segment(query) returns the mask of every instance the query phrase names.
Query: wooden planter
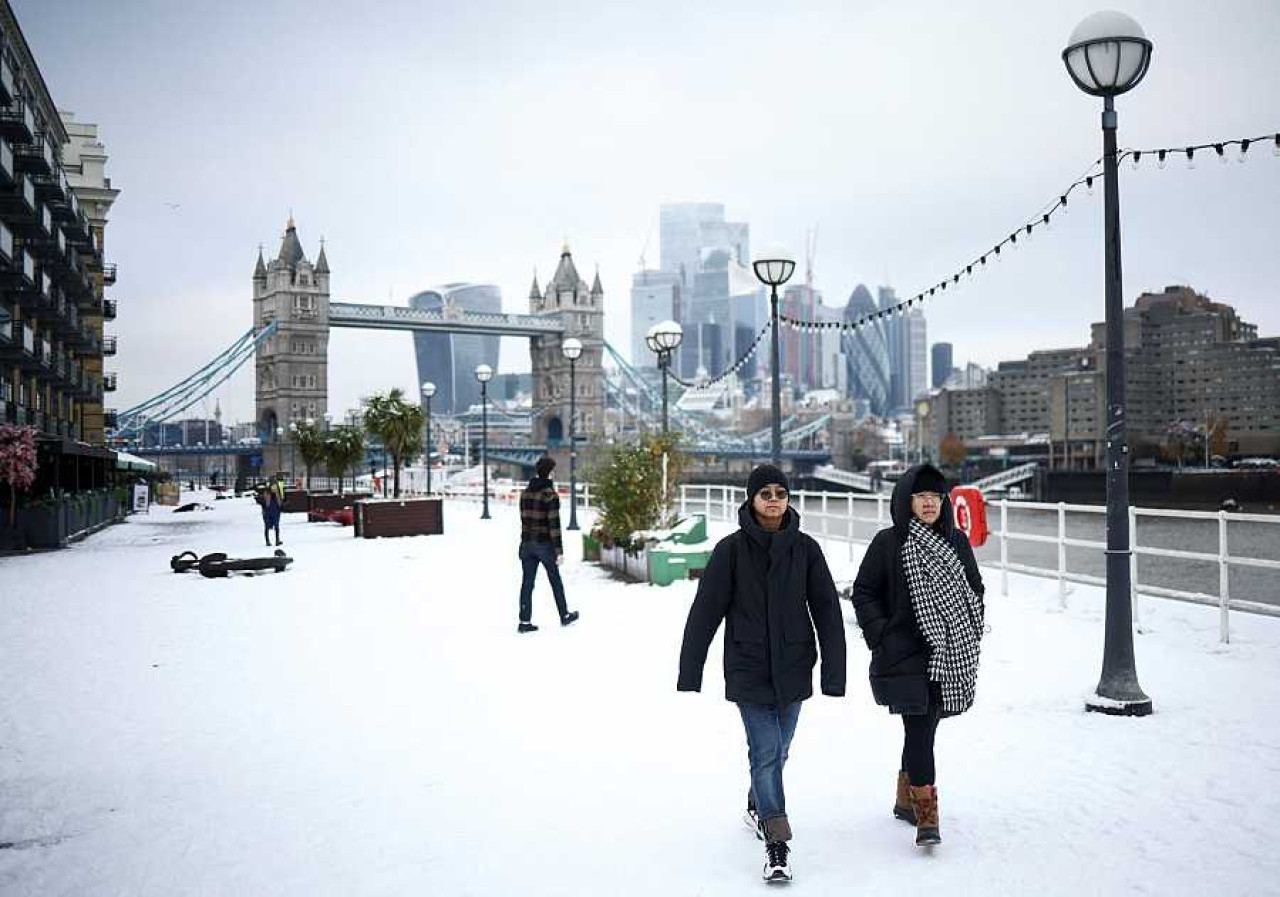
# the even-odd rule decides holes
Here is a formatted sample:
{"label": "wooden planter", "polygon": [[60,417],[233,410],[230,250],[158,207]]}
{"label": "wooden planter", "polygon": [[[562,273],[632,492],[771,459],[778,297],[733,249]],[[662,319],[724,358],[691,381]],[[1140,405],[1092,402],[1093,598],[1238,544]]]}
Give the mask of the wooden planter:
{"label": "wooden planter", "polygon": [[306,489],[298,490],[292,490],[286,489],[284,499],[282,506],[282,512],[287,513],[305,512],[309,509],[310,495]]}
{"label": "wooden planter", "polygon": [[309,511],[316,511],[327,512],[340,510],[346,507],[352,507],[356,501],[371,498],[372,494],[368,492],[349,492],[342,495],[331,493],[324,493],[320,494],[312,493],[309,497]]}
{"label": "wooden planter", "polygon": [[443,501],[439,498],[407,498],[403,499],[365,499],[355,503],[354,533],[356,537],[370,538],[390,536],[402,536],[443,534]]}

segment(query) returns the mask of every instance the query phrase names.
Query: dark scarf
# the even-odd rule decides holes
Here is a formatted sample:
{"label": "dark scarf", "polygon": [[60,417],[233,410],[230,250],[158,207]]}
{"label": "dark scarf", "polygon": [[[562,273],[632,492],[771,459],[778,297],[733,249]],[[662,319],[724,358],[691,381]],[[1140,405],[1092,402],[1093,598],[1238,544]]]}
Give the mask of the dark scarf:
{"label": "dark scarf", "polygon": [[974,698],[981,637],[984,625],[984,610],[982,602],[969,585],[961,562],[952,546],[933,529],[917,518],[912,518],[902,552],[903,564],[914,612],[922,634],[930,647],[929,679],[941,684],[943,710],[949,715],[962,713],[972,705]]}

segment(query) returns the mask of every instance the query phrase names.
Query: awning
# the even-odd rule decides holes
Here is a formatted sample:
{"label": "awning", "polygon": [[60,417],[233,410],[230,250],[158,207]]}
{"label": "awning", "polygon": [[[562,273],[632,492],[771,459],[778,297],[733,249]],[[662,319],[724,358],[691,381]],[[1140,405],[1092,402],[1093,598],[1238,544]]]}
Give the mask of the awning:
{"label": "awning", "polygon": [[126,470],[142,472],[148,472],[155,471],[157,467],[155,463],[126,452],[116,452],[116,468],[120,470]]}

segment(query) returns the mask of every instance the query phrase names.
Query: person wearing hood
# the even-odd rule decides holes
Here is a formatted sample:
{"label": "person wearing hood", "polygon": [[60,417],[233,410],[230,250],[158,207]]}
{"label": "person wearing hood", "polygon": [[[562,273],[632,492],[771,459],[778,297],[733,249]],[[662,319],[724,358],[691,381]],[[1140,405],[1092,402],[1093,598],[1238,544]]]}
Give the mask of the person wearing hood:
{"label": "person wearing hood", "polygon": [[539,564],[545,567],[562,625],[570,625],[579,618],[578,611],[568,611],[563,585],[558,568],[564,558],[559,513],[559,497],[549,476],[555,467],[555,460],[544,455],[535,464],[535,475],[528,483],[520,496],[521,536],[519,555],[522,564],[523,576],[520,592],[518,633],[536,632],[538,627],[532,623],[532,594]]}
{"label": "person wearing hood", "polygon": [[870,655],[870,686],[876,702],[903,718],[904,738],[893,816],[916,825],[916,845],[924,846],[941,843],[933,743],[940,719],[966,712],[974,700],[980,643],[984,628],[983,582],[966,534],[955,526],[945,480],[938,468],[925,464],[910,468],[895,485],[891,500],[891,526],[876,533],[865,554],[850,595]]}
{"label": "person wearing hood", "polygon": [[821,651],[821,690],[826,696],[843,696],[846,683],[846,645],[837,592],[819,544],[800,530],[799,514],[789,506],[788,479],[779,468],[763,464],[749,475],[746,500],[738,511],[739,529],[718,542],[702,575],[684,630],[677,687],[679,691],[700,691],[707,653],[722,620],[725,624],[724,649],[725,696],[738,707],[745,728],[750,776],[745,821],[766,844],[765,881],[791,881],[789,840],[793,837],[784,799],[783,770],[798,720],[801,703],[813,694],[812,672]]}

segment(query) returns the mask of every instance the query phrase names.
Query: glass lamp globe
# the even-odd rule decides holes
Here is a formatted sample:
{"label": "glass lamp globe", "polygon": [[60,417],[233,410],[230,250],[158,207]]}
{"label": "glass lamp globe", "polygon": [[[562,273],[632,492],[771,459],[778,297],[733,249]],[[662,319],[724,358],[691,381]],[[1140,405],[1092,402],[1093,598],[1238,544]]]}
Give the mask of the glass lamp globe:
{"label": "glass lamp globe", "polygon": [[1136,86],[1146,74],[1153,46],[1137,22],[1125,13],[1105,10],[1086,17],[1073,31],[1062,57],[1073,80],[1080,89],[1091,95],[1113,97],[1124,93]]}

